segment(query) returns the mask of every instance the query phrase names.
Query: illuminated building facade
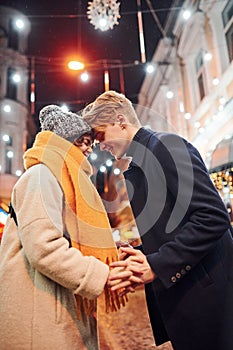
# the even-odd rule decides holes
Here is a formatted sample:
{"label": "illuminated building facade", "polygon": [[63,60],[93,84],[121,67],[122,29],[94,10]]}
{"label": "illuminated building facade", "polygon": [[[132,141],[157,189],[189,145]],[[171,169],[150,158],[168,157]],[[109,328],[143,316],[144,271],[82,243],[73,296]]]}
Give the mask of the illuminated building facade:
{"label": "illuminated building facade", "polygon": [[27,47],[27,41],[30,30],[30,22],[22,13],[11,8],[0,6],[0,196],[1,222],[4,221],[4,211],[7,211],[7,206],[9,202],[12,189],[16,181],[23,171],[23,153],[26,149],[27,143],[31,128],[28,128],[28,124],[32,125],[28,102],[28,59],[25,54]]}
{"label": "illuminated building facade", "polygon": [[143,125],[147,124],[156,131],[165,131],[177,133],[191,141],[201,153],[211,174],[216,172],[218,180],[217,188],[219,189],[219,171],[227,171],[227,181],[224,180],[225,175],[221,173],[225,188],[225,196],[228,190],[228,200],[223,196],[226,204],[230,201],[231,206],[233,199],[232,180],[231,173],[233,166],[232,138],[233,132],[233,2],[229,0],[216,1],[190,0],[183,1],[175,0],[165,27],[165,36],[161,39],[151,62],[155,68],[153,74],[147,74],[140,91],[137,111]]}

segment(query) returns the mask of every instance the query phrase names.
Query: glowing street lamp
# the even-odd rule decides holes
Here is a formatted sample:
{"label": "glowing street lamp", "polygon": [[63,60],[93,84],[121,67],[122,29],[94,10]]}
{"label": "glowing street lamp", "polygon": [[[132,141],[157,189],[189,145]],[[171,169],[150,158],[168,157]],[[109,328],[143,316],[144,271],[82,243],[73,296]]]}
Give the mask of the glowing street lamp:
{"label": "glowing street lamp", "polygon": [[83,70],[85,67],[84,63],[83,63],[79,61],[76,61],[72,60],[74,61],[69,61],[68,66],[69,69],[72,70]]}
{"label": "glowing street lamp", "polygon": [[[85,67],[84,63],[81,63],[83,62],[73,60],[68,62],[68,68],[71,70],[77,71],[79,70],[83,70]],[[104,81],[105,91],[108,91],[109,89],[109,72],[106,66],[106,62],[105,64],[104,77]],[[89,76],[87,72],[86,71],[81,74],[81,79],[83,82],[87,82],[89,80]]]}
{"label": "glowing street lamp", "polygon": [[[104,59],[105,60],[100,60],[96,62],[96,65],[97,69],[103,69],[103,76],[104,88],[105,92],[110,90],[110,75],[109,70],[108,61]],[[79,70],[82,71],[80,75],[80,79],[82,82],[86,82],[90,79],[89,74],[85,69],[85,64],[79,61],[73,60],[68,62],[67,66],[70,70],[77,71]],[[119,68],[120,88],[121,93],[125,94],[124,79],[123,66],[121,62],[121,60],[111,60],[111,65],[113,61],[114,63],[114,68],[118,67]],[[118,64],[115,66],[116,62]],[[93,63],[92,66],[93,68]]]}

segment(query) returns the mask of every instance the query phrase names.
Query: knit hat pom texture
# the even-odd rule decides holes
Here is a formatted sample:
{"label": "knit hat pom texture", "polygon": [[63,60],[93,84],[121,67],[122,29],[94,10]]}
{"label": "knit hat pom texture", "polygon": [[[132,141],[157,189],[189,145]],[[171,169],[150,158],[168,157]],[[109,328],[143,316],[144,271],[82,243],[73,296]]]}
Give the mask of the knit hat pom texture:
{"label": "knit hat pom texture", "polygon": [[39,114],[39,118],[41,126],[42,131],[48,130],[53,132],[59,136],[73,143],[79,137],[86,133],[90,133],[91,127],[84,121],[82,117],[75,113],[71,112],[64,112],[60,106],[54,105],[49,105],[41,109]]}

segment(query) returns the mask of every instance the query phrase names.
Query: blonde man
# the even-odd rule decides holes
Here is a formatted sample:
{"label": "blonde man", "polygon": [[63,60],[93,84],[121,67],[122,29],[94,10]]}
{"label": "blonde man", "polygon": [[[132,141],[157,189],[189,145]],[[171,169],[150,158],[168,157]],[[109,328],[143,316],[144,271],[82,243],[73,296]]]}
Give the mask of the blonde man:
{"label": "blonde man", "polygon": [[[175,134],[155,132],[141,127],[131,102],[123,95],[113,91],[108,91],[99,96],[94,102],[86,107],[83,113],[84,120],[93,128],[95,137],[100,143],[101,150],[107,150],[118,159],[127,156],[132,158],[129,168],[124,173],[129,198],[142,241],[141,251],[130,248],[121,248],[122,261],[113,263],[111,267],[122,267],[141,279],[140,283],[145,285],[149,313],[156,343],[158,345],[170,340],[175,350],[203,350],[208,348],[212,350],[233,350],[233,335],[231,331],[233,322],[233,243],[228,213],[209,176],[208,172],[198,151],[187,141]],[[120,271],[115,277],[110,277],[108,283],[114,291],[125,286],[127,292],[136,286],[131,277],[125,279]]]}

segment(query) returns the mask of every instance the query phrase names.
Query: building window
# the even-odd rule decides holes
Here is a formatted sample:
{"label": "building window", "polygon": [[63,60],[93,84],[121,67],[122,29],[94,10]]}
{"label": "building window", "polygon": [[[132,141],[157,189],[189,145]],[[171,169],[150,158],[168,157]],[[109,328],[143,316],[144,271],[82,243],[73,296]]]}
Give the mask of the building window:
{"label": "building window", "polygon": [[231,26],[229,29],[226,33],[226,37],[228,49],[228,51],[230,62],[233,60],[233,22]]}
{"label": "building window", "polygon": [[203,80],[203,76],[201,73],[198,78],[198,84],[200,97],[201,101],[203,99],[205,95],[204,84]]}
{"label": "building window", "polygon": [[16,72],[16,70],[12,68],[8,68],[7,75],[7,95],[6,97],[10,99],[16,100],[17,98],[17,83],[16,85],[12,78],[13,76]]}
{"label": "building window", "polygon": [[232,0],[229,0],[223,11],[222,16],[224,27],[224,31],[225,33],[228,50],[229,57],[230,63],[233,59],[233,4]]}
{"label": "building window", "polygon": [[19,36],[18,32],[14,26],[13,22],[11,19],[9,22],[9,26],[8,43],[8,47],[17,51],[18,50]]}
{"label": "building window", "polygon": [[0,43],[2,47],[7,37],[7,33],[5,29],[5,28],[0,25]]}
{"label": "building window", "polygon": [[13,154],[12,150],[11,150],[7,148],[5,151],[5,173],[7,174],[11,174],[12,172],[12,162]]}
{"label": "building window", "polygon": [[204,69],[203,58],[202,51],[200,51],[196,58],[195,64],[196,66],[197,81],[198,85],[200,100],[201,100],[204,98],[205,94],[204,75]]}

